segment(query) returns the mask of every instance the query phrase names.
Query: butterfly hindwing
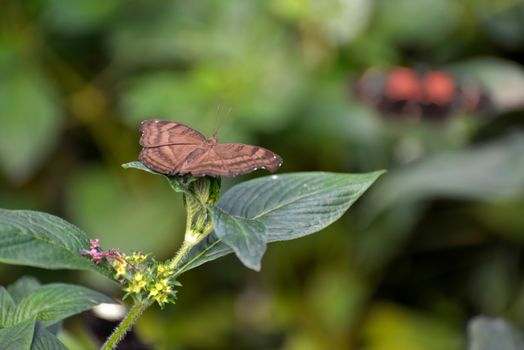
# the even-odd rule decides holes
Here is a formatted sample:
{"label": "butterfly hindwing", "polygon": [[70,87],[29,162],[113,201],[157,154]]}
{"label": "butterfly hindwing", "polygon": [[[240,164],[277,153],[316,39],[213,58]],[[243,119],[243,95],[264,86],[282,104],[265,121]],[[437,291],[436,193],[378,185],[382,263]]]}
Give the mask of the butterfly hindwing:
{"label": "butterfly hindwing", "polygon": [[272,172],[276,171],[282,163],[281,157],[270,151],[264,148],[256,146],[241,144],[216,144],[203,153],[199,159],[192,162],[187,162],[183,170],[196,176],[208,175],[217,176],[234,176],[249,173],[255,170],[262,168],[266,169]]}

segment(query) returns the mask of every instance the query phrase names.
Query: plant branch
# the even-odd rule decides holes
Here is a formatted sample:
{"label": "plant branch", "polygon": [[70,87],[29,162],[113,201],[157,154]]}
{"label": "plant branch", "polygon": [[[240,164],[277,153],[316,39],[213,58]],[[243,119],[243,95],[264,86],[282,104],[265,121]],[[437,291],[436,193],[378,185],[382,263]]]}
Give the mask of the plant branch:
{"label": "plant branch", "polygon": [[124,337],[126,334],[133,326],[144,311],[151,305],[152,301],[135,301],[135,304],[131,308],[125,317],[115,329],[111,335],[102,346],[101,350],[109,350],[116,349],[116,347]]}
{"label": "plant branch", "polygon": [[182,259],[194,245],[194,243],[186,240],[184,240],[184,242],[178,251],[175,256],[171,261],[169,265],[170,270],[171,269],[175,269]]}

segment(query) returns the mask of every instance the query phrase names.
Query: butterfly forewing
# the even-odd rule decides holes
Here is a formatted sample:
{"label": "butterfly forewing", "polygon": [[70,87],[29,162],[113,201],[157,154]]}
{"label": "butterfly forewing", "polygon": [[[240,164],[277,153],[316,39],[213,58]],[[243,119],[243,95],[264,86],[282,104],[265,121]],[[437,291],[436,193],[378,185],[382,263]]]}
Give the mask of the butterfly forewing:
{"label": "butterfly forewing", "polygon": [[187,144],[198,145],[205,141],[205,138],[202,134],[186,125],[174,121],[156,120],[147,120],[141,123],[140,130],[142,134],[139,143],[144,147],[151,147],[181,144]]}

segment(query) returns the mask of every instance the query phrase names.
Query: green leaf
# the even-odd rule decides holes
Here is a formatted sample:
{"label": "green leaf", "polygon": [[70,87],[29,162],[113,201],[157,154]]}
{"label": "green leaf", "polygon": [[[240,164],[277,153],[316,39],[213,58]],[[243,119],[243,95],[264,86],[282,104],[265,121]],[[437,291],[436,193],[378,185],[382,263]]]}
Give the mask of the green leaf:
{"label": "green leaf", "polygon": [[30,350],[34,332],[35,326],[35,320],[30,320],[28,321],[11,326],[0,329],[0,349],[5,350]]}
{"label": "green leaf", "polygon": [[89,240],[86,234],[75,226],[56,216],[40,212],[25,210],[12,210],[0,209],[0,262],[12,264],[35,266],[50,269],[74,269],[95,271],[111,277],[111,272],[100,265],[95,264],[80,254],[81,250],[89,248]]}
{"label": "green leaf", "polygon": [[[273,175],[245,182],[235,186],[223,195],[217,206],[223,212],[235,217],[234,219],[254,219],[265,226],[265,243],[276,241],[298,238],[318,231],[335,221],[356,201],[384,171],[378,171],[373,173],[363,174],[342,174],[318,172],[289,174],[283,175]],[[186,258],[182,261],[180,271],[184,272],[231,253],[233,249],[214,232],[201,242],[191,249]],[[228,229],[229,224],[220,227],[221,230]],[[236,246],[237,252],[242,248]]]}
{"label": "green leaf", "polygon": [[8,322],[16,306],[15,302],[8,292],[5,288],[0,286],[0,329],[9,323]]}
{"label": "green leaf", "polygon": [[41,283],[35,278],[31,276],[23,276],[15,282],[7,287],[7,290],[15,302],[15,303],[19,303],[23,298],[30,294],[37,289],[41,287]]}
{"label": "green leaf", "polygon": [[219,208],[211,208],[211,215],[216,235],[226,244],[233,249],[240,260],[249,268],[259,271],[262,257],[266,249],[266,230],[264,224],[259,221],[230,215]]}
{"label": "green leaf", "polygon": [[45,327],[39,322],[37,322],[34,334],[33,341],[31,345],[31,350],[67,350],[67,347],[53,334]]}
{"label": "green leaf", "polygon": [[9,321],[13,324],[35,319],[41,321],[47,326],[57,322],[63,319],[89,309],[101,303],[114,303],[114,300],[100,293],[81,286],[67,284],[57,283],[43,286],[21,300],[15,310],[13,318]]}
{"label": "green leaf", "polygon": [[136,169],[140,170],[156,175],[163,175],[161,174],[156,172],[146,167],[142,162],[138,161],[133,161],[123,164],[122,163],[122,167],[126,169]]}
{"label": "green leaf", "polygon": [[129,169],[131,168],[141,170],[155,175],[159,175],[164,176],[174,191],[182,193],[187,193],[187,188],[188,182],[195,178],[191,177],[185,176],[167,176],[163,174],[154,171],[148,168],[142,163],[139,161],[135,161],[123,164],[122,163],[122,168]]}
{"label": "green leaf", "polygon": [[231,215],[258,220],[266,226],[267,234],[267,242],[295,239],[321,230],[338,219],[376,180],[384,171],[378,171],[365,174],[351,174],[320,172],[309,172],[278,175],[273,175],[248,181],[235,186],[225,193],[219,202],[217,206]]}
{"label": "green leaf", "polygon": [[524,337],[515,327],[502,319],[497,319],[480,316],[471,320],[468,325],[468,333],[469,343],[468,350],[515,350],[524,349]]}

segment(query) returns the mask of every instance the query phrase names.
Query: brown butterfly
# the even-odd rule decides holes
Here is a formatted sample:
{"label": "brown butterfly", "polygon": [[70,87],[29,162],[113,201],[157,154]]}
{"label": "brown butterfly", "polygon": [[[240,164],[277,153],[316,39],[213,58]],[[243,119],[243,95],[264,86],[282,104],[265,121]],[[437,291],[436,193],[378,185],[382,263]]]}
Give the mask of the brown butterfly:
{"label": "brown butterfly", "polygon": [[142,134],[139,142],[143,148],[140,153],[139,160],[147,167],[157,172],[168,175],[179,175],[190,174],[194,176],[234,176],[248,173],[261,168],[274,172],[282,165],[282,158],[269,150],[256,146],[241,144],[217,144],[216,134],[207,139],[201,133],[190,127],[174,121],[158,120],[146,120],[141,123],[140,130]]}

